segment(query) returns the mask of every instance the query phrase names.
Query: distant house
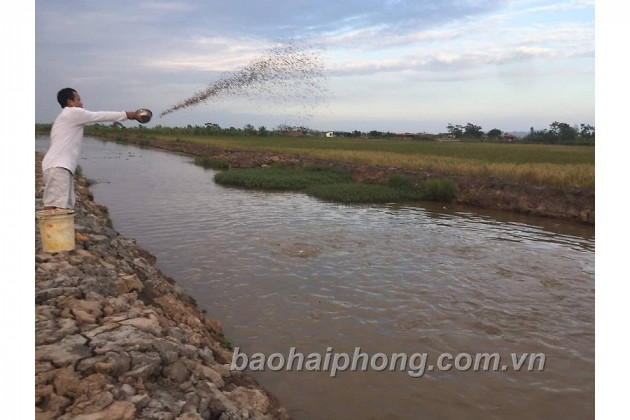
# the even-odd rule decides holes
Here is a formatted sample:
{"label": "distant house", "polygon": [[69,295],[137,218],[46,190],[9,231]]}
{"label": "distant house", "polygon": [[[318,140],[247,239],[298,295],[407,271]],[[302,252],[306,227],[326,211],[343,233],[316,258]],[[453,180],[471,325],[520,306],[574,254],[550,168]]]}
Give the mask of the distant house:
{"label": "distant house", "polygon": [[511,142],[515,139],[515,136],[509,133],[504,133],[503,137],[506,141]]}
{"label": "distant house", "polygon": [[458,141],[460,140],[455,138],[455,137],[456,136],[451,133],[440,133],[436,135],[437,140],[441,142],[448,141]]}

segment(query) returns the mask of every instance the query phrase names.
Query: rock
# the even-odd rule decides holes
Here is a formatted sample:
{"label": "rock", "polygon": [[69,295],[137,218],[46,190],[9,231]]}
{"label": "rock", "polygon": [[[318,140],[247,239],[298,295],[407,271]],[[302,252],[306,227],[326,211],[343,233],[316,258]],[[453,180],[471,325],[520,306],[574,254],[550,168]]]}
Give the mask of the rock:
{"label": "rock", "polygon": [[122,396],[126,397],[130,397],[134,395],[135,395],[136,391],[135,390],[131,385],[127,384],[123,384],[120,388],[120,392]]}
{"label": "rock", "polygon": [[35,255],[35,259],[36,263],[44,263],[50,261],[53,256],[52,254],[46,253],[42,251],[43,252],[39,252]]}
{"label": "rock", "polygon": [[168,330],[168,336],[179,341],[180,342],[184,342],[186,337],[184,333],[181,329],[177,327],[173,327]]}
{"label": "rock", "polygon": [[138,351],[148,351],[153,350],[152,340],[152,336],[132,326],[127,325],[123,325],[115,330],[104,332],[93,337],[91,343],[94,354],[104,354],[113,351],[118,351],[122,350],[129,351],[133,350]]}
{"label": "rock", "polygon": [[74,255],[69,257],[68,262],[73,266],[77,266],[83,263],[83,258],[80,257],[76,255]]}
{"label": "rock", "polygon": [[207,366],[201,364],[197,364],[195,368],[195,374],[201,378],[201,379],[209,381],[215,384],[217,387],[222,388],[226,386],[220,373],[213,369]]}
{"label": "rock", "polygon": [[64,301],[61,305],[62,310],[61,317],[68,318],[72,317],[79,323],[85,323],[94,324],[102,315],[102,302],[97,300],[76,299],[74,296],[64,300]]}
{"label": "rock", "polygon": [[104,409],[98,412],[87,414],[74,415],[73,420],[112,420],[110,419],[129,420],[134,419],[136,414],[136,408],[133,403],[125,401],[114,401]]}
{"label": "rock", "polygon": [[238,407],[260,413],[266,413],[269,407],[268,397],[259,390],[239,387],[233,391],[228,393],[228,396]]}
{"label": "rock", "polygon": [[209,347],[205,347],[198,353],[201,358],[204,364],[207,365],[215,364],[214,356],[212,351]]}
{"label": "rock", "polygon": [[47,398],[45,398],[43,403],[40,403],[40,408],[42,409],[42,413],[37,415],[37,419],[58,419],[61,414],[64,413],[66,408],[71,404],[71,400],[68,398],[59,396],[53,393]]}
{"label": "rock", "polygon": [[[120,324],[113,322],[107,322],[109,323],[102,324],[90,330],[85,332],[84,335],[85,336],[91,339],[102,333],[112,331],[116,329],[120,328]],[[105,320],[102,321],[105,322]]]}
{"label": "rock", "polygon": [[[210,411],[212,417],[217,417],[221,415],[226,412],[236,413],[238,410],[236,406],[227,396],[220,392],[216,385],[206,381],[207,388],[209,392],[211,399],[207,403],[208,408]],[[204,403],[202,402],[200,405]]]}
{"label": "rock", "polygon": [[137,368],[130,371],[126,372],[121,375],[122,378],[135,378],[146,379],[155,374],[155,370],[153,366],[149,365],[142,365]]}
{"label": "rock", "polygon": [[59,369],[59,372],[53,382],[56,394],[74,399],[81,394],[80,375],[76,373],[72,367],[67,367],[63,369]]}
{"label": "rock", "polygon": [[36,304],[45,302],[60,296],[81,296],[81,290],[77,287],[56,287],[35,292],[35,300]]}
{"label": "rock", "polygon": [[60,367],[66,366],[80,359],[90,355],[90,350],[86,345],[87,339],[81,335],[75,334],[64,338],[55,344],[37,346],[35,353],[36,361],[49,361],[54,365]]}
{"label": "rock", "polygon": [[140,395],[135,395],[126,399],[130,402],[136,407],[139,409],[146,407],[150,400],[149,396],[147,394],[144,394]]}
{"label": "rock", "polygon": [[89,236],[89,240],[92,242],[99,243],[104,242],[109,240],[108,236],[96,234],[92,234],[90,235]]}
{"label": "rock", "polygon": [[200,420],[204,419],[197,413],[187,412],[189,413],[185,413],[177,417],[176,420]]}
{"label": "rock", "polygon": [[75,252],[76,257],[81,259],[84,263],[87,261],[92,261],[96,259],[96,258],[93,253],[87,250],[80,249],[76,249]]}
{"label": "rock", "polygon": [[174,343],[168,340],[162,339],[156,339],[153,344],[154,348],[157,350],[159,354],[162,359],[163,363],[167,365],[173,363],[179,359],[178,346]]}
{"label": "rock", "polygon": [[108,297],[103,307],[103,312],[105,315],[107,317],[116,313],[125,312],[129,310],[130,304],[125,300],[118,297]]}
{"label": "rock", "polygon": [[149,376],[155,375],[160,373],[162,369],[162,361],[160,356],[158,352],[152,351],[130,351],[129,354],[131,358],[131,369],[136,370],[140,368],[145,368],[141,371],[147,373],[147,376],[139,375],[145,379]]}
{"label": "rock", "polygon": [[133,291],[141,292],[143,290],[143,286],[136,274],[132,274],[118,277],[113,283],[113,290],[116,295],[121,295]]}
{"label": "rock", "polygon": [[93,365],[93,368],[95,372],[106,374],[113,377],[117,377],[129,371],[131,366],[132,357],[126,352],[123,351],[119,352],[109,352],[103,356],[92,358],[92,360],[96,359]]}
{"label": "rock", "polygon": [[134,318],[121,321],[120,322],[121,325],[129,325],[134,327],[141,331],[157,336],[161,335],[161,328],[157,318],[155,316],[147,318]]}
{"label": "rock", "polygon": [[179,360],[170,364],[163,369],[163,375],[177,383],[181,383],[187,380],[192,372],[188,369],[182,361]]}
{"label": "rock", "polygon": [[179,350],[183,357],[184,356],[188,358],[196,358],[197,355],[199,351],[198,347],[189,344],[185,344],[181,346],[180,345]]}

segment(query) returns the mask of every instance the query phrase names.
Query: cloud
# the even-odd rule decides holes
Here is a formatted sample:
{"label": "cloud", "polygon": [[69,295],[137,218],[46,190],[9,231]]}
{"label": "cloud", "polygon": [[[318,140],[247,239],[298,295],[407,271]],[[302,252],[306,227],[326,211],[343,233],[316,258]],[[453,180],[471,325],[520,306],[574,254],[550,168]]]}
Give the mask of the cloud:
{"label": "cloud", "polygon": [[556,12],[558,11],[563,12],[580,9],[592,9],[595,5],[595,0],[571,0],[552,3],[542,0],[528,0],[519,2],[525,6],[519,10],[519,13],[524,14],[533,14],[543,12]]}
{"label": "cloud", "polygon": [[[342,111],[353,107],[353,96],[386,88],[392,96],[405,97],[410,89],[438,92],[452,82],[459,92],[466,81],[491,82],[499,76],[512,91],[529,79],[532,86],[550,74],[579,75],[587,83],[594,66],[594,2],[587,0],[354,0],[340,1],[314,0],[233,0],[229,2],[140,0],[133,2],[55,2],[36,0],[36,120],[51,121],[58,111],[53,97],[59,88],[68,85],[81,89],[89,103],[102,109],[124,106],[131,97],[157,109],[170,105],[215,81],[224,74],[240,69],[273,46],[290,40],[322,49],[331,83],[339,92],[334,109]],[[204,113],[192,111],[173,116],[184,122]],[[548,98],[559,108],[564,98]],[[467,99],[462,93],[457,102],[465,105]],[[389,104],[387,112],[397,112],[395,104]],[[439,87],[427,87],[430,81],[438,81]],[[212,110],[217,113],[223,109],[219,103]],[[236,114],[240,105],[229,108]],[[400,107],[410,107],[401,100]]]}
{"label": "cloud", "polygon": [[[405,35],[406,42],[399,42],[406,47],[398,51],[397,56],[389,55],[381,59],[364,60],[358,59],[358,55],[352,55],[348,58],[335,60],[330,67],[331,73],[338,75],[376,74],[386,72],[427,72],[427,77],[432,77],[428,73],[450,71],[461,71],[500,66],[506,66],[538,60],[549,64],[555,61],[570,60],[576,58],[595,58],[593,27],[570,24],[566,24],[542,31],[537,28],[525,29],[501,28],[476,31],[477,37],[465,37],[464,33],[469,32],[471,28],[467,27],[456,29],[433,30],[428,33],[421,32]],[[416,39],[424,42],[411,42]],[[493,77],[492,71],[487,77]],[[431,42],[423,41],[431,38]],[[466,78],[465,73],[460,73]]]}
{"label": "cloud", "polygon": [[271,44],[257,39],[237,39],[222,37],[197,37],[189,40],[184,40],[175,48],[163,49],[160,55],[147,55],[143,60],[143,65],[160,72],[164,71],[169,72],[177,71],[182,72],[192,71],[213,72],[223,72],[232,71],[246,64],[259,55],[264,50],[269,48]]}

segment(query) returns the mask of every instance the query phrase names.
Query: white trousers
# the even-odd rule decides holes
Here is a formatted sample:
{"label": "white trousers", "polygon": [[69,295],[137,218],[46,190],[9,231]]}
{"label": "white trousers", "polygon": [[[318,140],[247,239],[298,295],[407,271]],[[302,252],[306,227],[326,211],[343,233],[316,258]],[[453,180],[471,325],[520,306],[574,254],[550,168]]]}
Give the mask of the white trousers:
{"label": "white trousers", "polygon": [[45,184],[43,198],[43,203],[45,207],[53,207],[70,209],[74,209],[75,202],[74,183],[74,178],[72,173],[67,169],[59,167],[55,167],[44,171],[43,176]]}

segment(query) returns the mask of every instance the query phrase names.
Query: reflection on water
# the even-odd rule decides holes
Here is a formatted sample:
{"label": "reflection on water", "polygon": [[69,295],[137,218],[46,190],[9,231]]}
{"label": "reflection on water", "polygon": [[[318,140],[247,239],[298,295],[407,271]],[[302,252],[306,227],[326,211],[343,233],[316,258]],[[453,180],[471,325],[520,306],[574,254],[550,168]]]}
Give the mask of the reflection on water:
{"label": "reflection on water", "polygon": [[[227,337],[246,354],[287,354],[292,346],[302,353],[353,352],[356,347],[369,354],[426,353],[433,365],[442,353],[498,353],[507,364],[512,353],[544,353],[544,371],[513,370],[494,372],[431,371],[416,379],[404,372],[346,371],[331,379],[329,372],[253,372],[257,379],[279,397],[296,418],[500,418],[593,418],[594,407],[594,228],[567,222],[488,212],[441,204],[417,206],[352,206],[324,203],[300,194],[255,192],[224,188],[213,183],[212,173],[195,166],[188,157],[86,138],[80,163],[86,175],[98,182],[92,187],[96,201],[108,206],[115,228],[157,256],[157,266],[179,283],[212,316],[221,320]],[[47,138],[37,140],[37,150],[46,150]]]}

